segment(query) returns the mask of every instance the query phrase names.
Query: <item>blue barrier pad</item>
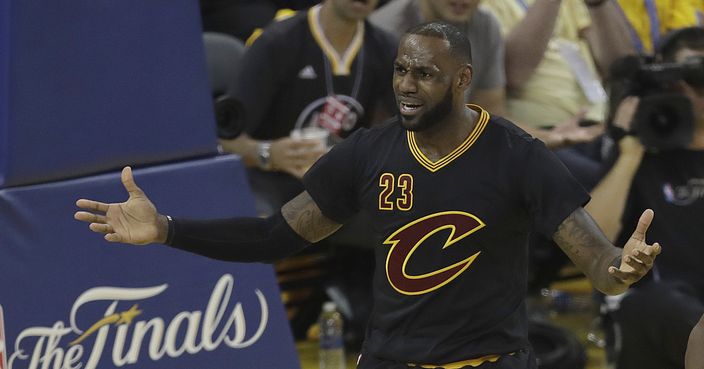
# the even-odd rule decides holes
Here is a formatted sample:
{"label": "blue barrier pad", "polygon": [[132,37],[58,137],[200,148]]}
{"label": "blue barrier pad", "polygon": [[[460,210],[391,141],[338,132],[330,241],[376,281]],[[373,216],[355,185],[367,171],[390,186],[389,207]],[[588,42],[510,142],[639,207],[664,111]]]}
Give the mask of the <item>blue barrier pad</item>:
{"label": "blue barrier pad", "polygon": [[155,164],[215,154],[216,138],[212,102],[206,71],[198,4],[197,0],[75,0],[67,1],[27,0],[0,0],[0,188],[61,180],[113,170],[127,164]]}
{"label": "blue barrier pad", "polygon": [[[5,344],[10,368],[62,367],[81,368],[195,369],[300,368],[292,337],[272,267],[268,265],[221,262],[160,245],[136,246],[108,243],[98,234],[89,231],[86,224],[72,219],[77,198],[87,198],[115,202],[125,201],[127,195],[121,184],[119,171],[108,174],[47,184],[0,190],[0,304],[4,312]],[[135,170],[135,180],[164,214],[201,218],[249,215],[254,213],[254,206],[240,160],[231,155]]]}

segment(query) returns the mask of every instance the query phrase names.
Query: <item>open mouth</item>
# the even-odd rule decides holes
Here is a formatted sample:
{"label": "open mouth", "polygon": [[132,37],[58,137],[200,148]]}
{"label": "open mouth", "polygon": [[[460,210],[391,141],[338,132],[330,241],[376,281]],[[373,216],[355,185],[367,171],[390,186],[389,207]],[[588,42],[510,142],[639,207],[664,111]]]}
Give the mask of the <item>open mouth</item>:
{"label": "open mouth", "polygon": [[408,115],[412,115],[417,113],[423,106],[422,104],[412,103],[401,102],[400,104],[399,102],[399,109],[401,113],[401,114]]}

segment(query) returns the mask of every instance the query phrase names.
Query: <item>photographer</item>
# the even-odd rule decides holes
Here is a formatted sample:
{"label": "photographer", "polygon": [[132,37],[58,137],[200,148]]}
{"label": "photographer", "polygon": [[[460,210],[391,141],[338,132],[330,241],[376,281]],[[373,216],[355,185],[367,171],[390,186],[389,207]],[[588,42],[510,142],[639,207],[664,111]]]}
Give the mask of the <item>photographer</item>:
{"label": "photographer", "polygon": [[[622,137],[618,143],[620,155],[611,170],[592,192],[593,201],[586,207],[611,240],[623,240],[625,231],[638,221],[638,212],[651,207],[666,220],[651,227],[651,236],[669,246],[656,263],[650,276],[637,284],[623,298],[613,316],[616,325],[615,336],[617,369],[641,369],[684,368],[685,351],[690,333],[704,312],[704,269],[700,263],[704,258],[704,229],[702,219],[704,212],[704,84],[701,77],[704,73],[704,28],[690,27],[675,32],[663,43],[658,56],[663,64],[647,66],[631,77],[638,81],[657,80],[662,91],[655,93],[647,89],[635,92],[621,102],[613,120],[613,125],[636,134]],[[699,69],[691,70],[692,61],[699,61]],[[691,127],[686,123],[691,120]]]}

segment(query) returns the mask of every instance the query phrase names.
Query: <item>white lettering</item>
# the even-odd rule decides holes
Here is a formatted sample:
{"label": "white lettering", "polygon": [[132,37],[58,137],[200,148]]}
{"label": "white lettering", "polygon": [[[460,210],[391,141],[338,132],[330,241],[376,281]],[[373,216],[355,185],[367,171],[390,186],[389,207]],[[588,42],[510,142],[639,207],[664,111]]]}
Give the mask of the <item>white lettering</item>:
{"label": "white lettering", "polygon": [[[203,351],[214,351],[224,344],[233,349],[242,349],[253,345],[261,338],[268,324],[268,304],[262,292],[258,290],[253,291],[257,297],[259,313],[254,319],[247,319],[241,302],[230,305],[234,287],[234,278],[228,274],[221,277],[214,287],[204,310],[178,312],[167,324],[161,316],[140,320],[149,312],[144,312],[135,304],[128,310],[117,309],[120,302],[144,300],[157,296],[167,289],[167,284],[146,288],[95,287],[87,290],[76,299],[69,314],[69,328],[60,320],[51,327],[30,327],[21,332],[15,342],[15,349],[8,362],[8,369],[97,369],[110,335],[114,335],[111,359],[115,367],[121,367],[136,364],[139,360],[147,340],[146,356],[155,362],[166,356],[174,358],[187,354],[193,355]],[[100,303],[109,303],[102,316],[98,320],[91,316],[89,328],[82,329],[77,322],[87,320],[79,314],[84,305]],[[253,334],[247,335],[248,329],[255,328]],[[83,357],[89,351],[89,357]]]}

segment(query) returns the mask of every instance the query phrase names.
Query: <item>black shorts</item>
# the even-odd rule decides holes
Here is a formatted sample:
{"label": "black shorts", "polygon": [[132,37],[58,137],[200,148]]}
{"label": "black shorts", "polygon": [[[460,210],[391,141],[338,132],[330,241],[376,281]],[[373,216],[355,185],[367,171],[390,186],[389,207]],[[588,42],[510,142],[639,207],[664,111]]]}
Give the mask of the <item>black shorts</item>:
{"label": "black shorts", "polygon": [[[473,369],[537,369],[537,363],[532,349],[522,349],[511,355],[503,355],[500,359],[495,362],[487,362],[475,367],[467,366],[464,368]],[[367,354],[363,352],[360,356],[357,369],[420,369],[416,366],[412,366],[402,363],[380,359]]]}

